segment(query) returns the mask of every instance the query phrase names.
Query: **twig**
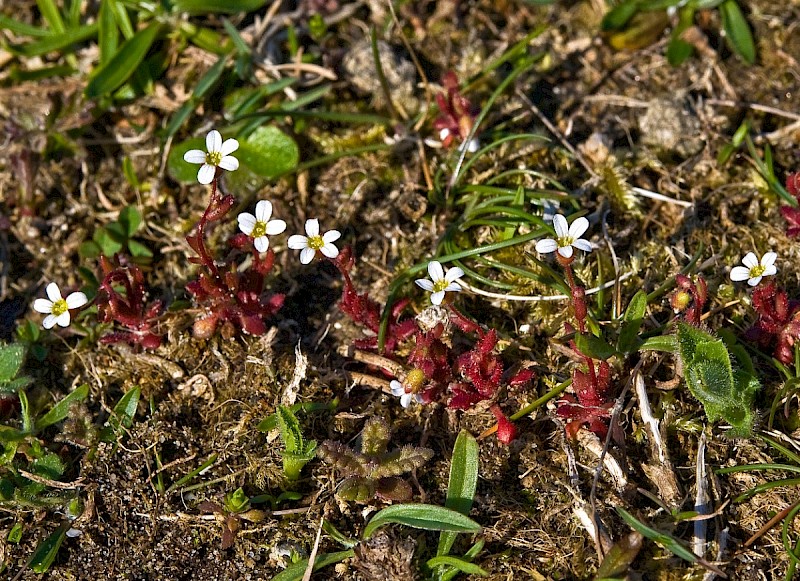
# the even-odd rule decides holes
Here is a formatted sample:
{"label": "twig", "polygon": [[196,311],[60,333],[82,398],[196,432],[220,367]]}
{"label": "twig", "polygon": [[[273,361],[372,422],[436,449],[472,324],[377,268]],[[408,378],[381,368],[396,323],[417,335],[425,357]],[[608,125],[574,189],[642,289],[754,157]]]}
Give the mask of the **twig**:
{"label": "twig", "polygon": [[79,488],[83,486],[83,477],[79,478],[72,482],[68,483],[53,480],[19,469],[18,472],[24,477],[31,481],[51,487],[64,490]]}
{"label": "twig", "polygon": [[704,102],[711,105],[716,105],[724,107],[741,108],[745,108],[763,112],[795,120],[800,120],[800,114],[793,113],[776,108],[756,103],[751,103],[744,101],[740,101],[717,99],[708,99]]}
{"label": "twig", "polygon": [[694,203],[690,202],[679,200],[665,196],[665,195],[638,187],[634,187],[630,189],[635,193],[643,197],[665,202],[684,207],[689,208],[693,207]]}
{"label": "twig", "polygon": [[[708,493],[708,477],[705,459],[706,437],[705,431],[703,431],[698,443],[698,447],[696,465],[696,490],[694,510],[700,515],[707,515],[710,509],[710,497]],[[702,558],[706,551],[706,547],[707,523],[706,519],[699,519],[694,522],[692,549],[697,556]]]}

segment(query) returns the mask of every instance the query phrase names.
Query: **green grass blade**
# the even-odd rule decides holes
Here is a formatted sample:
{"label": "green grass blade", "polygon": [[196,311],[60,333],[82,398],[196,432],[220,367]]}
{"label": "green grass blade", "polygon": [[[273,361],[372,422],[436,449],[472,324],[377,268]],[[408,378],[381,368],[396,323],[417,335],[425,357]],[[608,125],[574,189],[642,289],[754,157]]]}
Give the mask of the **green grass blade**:
{"label": "green grass blade", "polygon": [[37,5],[43,19],[54,33],[63,33],[67,31],[60,13],[53,0],[37,0]]}
{"label": "green grass blade", "polygon": [[88,384],[83,384],[65,397],[43,416],[35,422],[35,430],[40,431],[47,427],[63,420],[68,416],[71,405],[84,400],[88,396],[89,388]]}
{"label": "green grass blade", "polygon": [[[306,558],[292,564],[279,574],[272,578],[272,581],[301,581],[304,577],[310,559]],[[325,553],[317,555],[313,567],[314,572],[329,565],[338,563],[354,556],[355,554],[354,550],[350,549],[334,553]]]}
{"label": "green grass blade", "polygon": [[109,62],[117,50],[119,38],[119,30],[114,13],[114,9],[113,4],[116,0],[101,0],[101,3],[98,18],[98,41],[100,56],[100,64],[103,65]]}
{"label": "green grass blade", "polygon": [[176,10],[183,12],[188,12],[193,14],[212,13],[226,13],[230,14],[255,11],[261,8],[266,4],[266,0],[176,0],[174,4]]}
{"label": "green grass blade", "polygon": [[60,34],[56,34],[45,37],[41,40],[21,45],[9,45],[9,51],[18,56],[30,57],[39,56],[52,52],[60,51],[74,44],[82,42],[96,36],[99,25],[95,24],[83,26]]}
{"label": "green grass blade", "polygon": [[86,98],[96,98],[109,94],[120,86],[131,77],[136,69],[144,59],[161,30],[161,23],[153,22],[147,27],[139,31],[122,45],[111,60],[98,68],[94,76],[85,89]]}
{"label": "green grass blade", "polygon": [[[451,463],[446,501],[445,506],[466,516],[471,510],[476,489],[479,469],[479,451],[477,441],[468,431],[462,430],[457,437],[454,447]],[[440,535],[437,551],[437,556],[444,556],[449,554],[456,537],[457,533],[450,531],[443,531]]]}
{"label": "green grass blade", "polygon": [[0,30],[8,30],[18,35],[37,37],[46,37],[51,35],[53,31],[38,27],[1,15],[0,16]]}
{"label": "green grass blade", "polygon": [[721,4],[720,9],[723,27],[726,33],[726,39],[733,50],[743,58],[750,65],[755,64],[756,52],[754,41],[748,23],[735,0],[727,0]]}

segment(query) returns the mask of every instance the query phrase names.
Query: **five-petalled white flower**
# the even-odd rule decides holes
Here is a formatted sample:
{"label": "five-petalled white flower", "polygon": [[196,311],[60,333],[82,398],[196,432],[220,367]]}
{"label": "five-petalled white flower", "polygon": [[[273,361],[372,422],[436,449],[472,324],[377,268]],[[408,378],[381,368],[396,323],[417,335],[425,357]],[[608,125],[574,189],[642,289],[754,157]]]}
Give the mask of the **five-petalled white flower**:
{"label": "five-petalled white flower", "polygon": [[73,292],[64,299],[57,284],[53,282],[46,287],[46,294],[50,300],[41,298],[34,300],[33,309],[40,313],[47,314],[43,321],[44,328],[50,329],[57,324],[62,327],[67,327],[70,323],[71,319],[70,310],[79,308],[86,304],[88,300],[85,294],[81,292]]}
{"label": "five-petalled white flower", "polygon": [[288,238],[288,247],[295,250],[301,250],[300,257],[301,264],[309,264],[313,259],[318,251],[327,257],[332,259],[337,257],[339,253],[338,248],[332,243],[341,237],[341,233],[336,230],[330,230],[320,236],[319,219],[307,219],[305,225],[306,236],[300,235],[293,235]]}
{"label": "five-petalled white flower", "polygon": [[586,252],[591,252],[592,248],[591,244],[586,240],[579,238],[585,233],[589,226],[588,220],[584,217],[578,217],[570,226],[563,215],[558,214],[553,217],[553,224],[556,235],[555,239],[550,238],[539,240],[536,245],[537,252],[544,254],[550,253],[556,251],[565,258],[571,258],[573,255],[573,247],[577,248]]}
{"label": "five-petalled white flower", "polygon": [[413,400],[416,403],[423,403],[424,401],[421,395],[412,393],[407,393],[402,383],[397,380],[392,380],[390,383],[390,387],[392,395],[400,398],[400,403],[403,408],[407,408]]}
{"label": "five-petalled white flower", "polygon": [[284,232],[287,226],[285,221],[277,219],[270,220],[272,213],[272,203],[263,199],[256,204],[255,215],[245,212],[239,214],[237,218],[240,230],[247,235],[253,238],[253,243],[258,252],[266,252],[269,247],[269,237]]}
{"label": "five-petalled white flower", "polygon": [[747,280],[748,284],[753,287],[759,284],[763,277],[777,274],[777,269],[774,264],[777,257],[775,252],[766,252],[759,261],[757,257],[753,252],[749,252],[741,261],[746,266],[737,266],[731,269],[730,274],[730,278],[734,281],[740,281]]}
{"label": "five-petalled white flower", "polygon": [[238,170],[239,164],[237,159],[230,154],[238,149],[239,145],[237,139],[229,138],[223,142],[221,135],[217,130],[212,130],[206,137],[207,152],[197,149],[187,151],[184,155],[184,160],[189,163],[202,164],[198,172],[197,178],[200,183],[206,185],[213,181],[218,167],[230,171]]}
{"label": "five-petalled white flower", "polygon": [[451,268],[445,273],[441,264],[437,261],[431,261],[428,265],[428,272],[431,280],[425,279],[418,279],[414,282],[425,290],[432,293],[431,298],[431,302],[435,305],[440,305],[444,298],[446,292],[457,292],[462,290],[462,287],[458,284],[457,280],[464,276],[464,271],[458,267]]}

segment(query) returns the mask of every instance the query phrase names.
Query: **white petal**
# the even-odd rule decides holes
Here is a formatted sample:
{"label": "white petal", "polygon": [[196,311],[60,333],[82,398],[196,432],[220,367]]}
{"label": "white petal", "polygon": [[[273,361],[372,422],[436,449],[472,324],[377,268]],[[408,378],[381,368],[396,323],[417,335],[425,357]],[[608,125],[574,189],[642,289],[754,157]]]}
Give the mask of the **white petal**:
{"label": "white petal", "polygon": [[400,403],[403,408],[408,408],[409,405],[413,397],[413,394],[409,393],[404,393],[404,394],[400,396]]}
{"label": "white petal", "polygon": [[257,250],[262,253],[267,251],[269,247],[269,239],[265,236],[261,236],[254,239],[254,245]]}
{"label": "white petal", "polygon": [[307,248],[303,248],[300,255],[300,260],[302,264],[309,264],[313,259],[316,253],[315,249]]}
{"label": "white petal", "polygon": [[205,163],[206,159],[206,152],[197,149],[187,151],[184,155],[184,161],[195,164],[201,164]]}
{"label": "white petal", "polygon": [[428,264],[428,272],[431,279],[435,283],[444,279],[444,273],[442,265],[437,261],[430,261]]}
{"label": "white petal", "polygon": [[204,164],[198,172],[198,182],[204,185],[210,184],[213,180],[215,176],[216,172],[216,167],[212,165],[208,164]]}
{"label": "white petal", "polygon": [[74,292],[66,297],[66,302],[69,309],[76,309],[81,307],[87,303],[88,299],[86,295],[82,292]]}
{"label": "white petal", "polygon": [[776,274],[777,273],[777,269],[774,265],[770,265],[765,268],[765,269],[762,275],[763,276],[771,276]]}
{"label": "white petal", "polygon": [[268,222],[271,216],[272,212],[272,203],[266,200],[260,200],[256,205],[255,211],[255,215],[258,221]]}
{"label": "white petal", "polygon": [[62,299],[62,295],[58,286],[55,282],[52,282],[47,285],[46,289],[46,293],[49,299],[54,303]]}
{"label": "white petal", "polygon": [[308,239],[306,236],[298,235],[293,235],[289,237],[287,244],[289,248],[295,250],[299,250],[307,248],[308,244]]}
{"label": "white petal", "polygon": [[449,269],[445,275],[444,280],[451,283],[464,276],[464,271],[459,267],[454,267]]}
{"label": "white petal", "polygon": [[747,280],[750,276],[750,269],[743,266],[737,266],[732,268],[730,272],[730,276],[731,280],[736,281],[740,281]]}
{"label": "white petal", "polygon": [[238,159],[232,156],[226,156],[221,159],[219,163],[219,167],[225,170],[230,171],[234,171],[238,169],[239,163]]}
{"label": "white petal", "polygon": [[566,258],[571,258],[573,254],[573,249],[571,245],[566,245],[568,246],[560,247],[558,249],[558,253],[562,256]]}
{"label": "white petal", "polygon": [[446,128],[444,128],[440,130],[439,135],[439,139],[443,141],[445,139],[450,135],[450,130]]}
{"label": "white petal", "polygon": [[458,292],[462,290],[462,288],[458,283],[454,282],[451,282],[444,290],[447,292]]}
{"label": "white petal", "polygon": [[329,243],[333,242],[337,240],[341,237],[341,233],[336,230],[331,230],[323,234],[322,238],[325,243]]}
{"label": "white petal", "polygon": [[770,266],[774,264],[777,258],[777,254],[774,252],[767,252],[761,259],[760,263],[762,267],[766,267]]}
{"label": "white petal", "polygon": [[65,327],[69,326],[71,318],[69,311],[66,311],[60,315],[56,318],[56,322],[60,327]]}
{"label": "white petal", "polygon": [[33,309],[39,313],[48,314],[52,312],[53,302],[49,300],[41,298],[39,298],[34,301],[33,305]]}
{"label": "white petal", "polygon": [[249,236],[252,232],[254,228],[257,221],[256,217],[249,213],[243,212],[238,215],[237,219],[239,226],[240,230]]}
{"label": "white petal", "polygon": [[279,234],[285,231],[287,227],[285,221],[281,220],[270,220],[266,226],[266,234],[271,236]]}
{"label": "white petal", "polygon": [[318,219],[307,219],[305,225],[306,233],[308,237],[319,236],[319,223]]}
{"label": "white petal", "polygon": [[404,394],[405,390],[402,384],[397,380],[392,380],[390,383],[390,387],[392,395],[398,397]]}
{"label": "white petal", "polygon": [[753,252],[748,252],[742,260],[742,262],[746,267],[752,268],[759,265],[759,261],[756,256]]}
{"label": "white petal", "polygon": [[220,134],[217,130],[213,130],[207,134],[206,141],[207,152],[220,152],[222,145],[222,139]]}
{"label": "white petal", "polygon": [[760,282],[762,280],[762,276],[757,276],[759,277],[753,277],[748,280],[748,284],[753,287],[757,286]]}
{"label": "white petal", "polygon": [[593,248],[592,249],[591,243],[584,239],[578,239],[573,241],[572,246],[577,248],[586,252],[591,252]]}
{"label": "white petal", "polygon": [[320,252],[325,256],[329,258],[335,258],[338,256],[339,252],[338,248],[332,243],[327,243],[320,248]]}
{"label": "white petal", "polygon": [[568,236],[569,232],[569,227],[566,218],[562,215],[558,214],[554,216],[553,222],[553,226],[557,237],[559,238]]}
{"label": "white petal", "polygon": [[43,327],[46,329],[50,329],[54,327],[58,318],[54,315],[51,314],[44,318],[43,323]]}
{"label": "white petal", "polygon": [[[466,149],[469,153],[473,153],[477,151],[480,146],[480,142],[477,138],[473,138],[466,143]],[[464,144],[462,144],[461,148],[464,149]]]}
{"label": "white petal", "polygon": [[440,292],[436,292],[431,295],[431,300],[432,304],[437,305],[441,305],[445,295],[445,291],[438,291]]}
{"label": "white petal", "polygon": [[536,243],[536,251],[542,254],[550,253],[555,251],[559,248],[556,240],[548,238],[540,240]]}
{"label": "white petal", "polygon": [[229,138],[223,142],[219,150],[222,156],[228,156],[239,148],[239,144],[237,140],[232,138]]}
{"label": "white petal", "polygon": [[576,239],[580,238],[587,230],[589,226],[589,221],[584,217],[579,217],[571,224],[569,230],[568,234],[570,238]]}
{"label": "white petal", "polygon": [[434,286],[432,282],[430,280],[426,279],[419,279],[415,280],[415,282],[418,286],[429,292],[433,292]]}

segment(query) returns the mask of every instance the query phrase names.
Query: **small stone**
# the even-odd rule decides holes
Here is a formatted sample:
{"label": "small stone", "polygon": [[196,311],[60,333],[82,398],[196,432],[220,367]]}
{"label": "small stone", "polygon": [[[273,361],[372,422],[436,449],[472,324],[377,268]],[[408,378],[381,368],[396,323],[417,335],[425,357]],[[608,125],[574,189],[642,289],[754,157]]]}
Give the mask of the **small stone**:
{"label": "small stone", "polygon": [[705,144],[702,136],[700,122],[690,103],[684,96],[680,95],[675,97],[663,98],[657,98],[650,101],[646,112],[639,119],[639,127],[642,144],[652,148],[660,154],[676,155],[682,158],[687,158],[700,152]]}

